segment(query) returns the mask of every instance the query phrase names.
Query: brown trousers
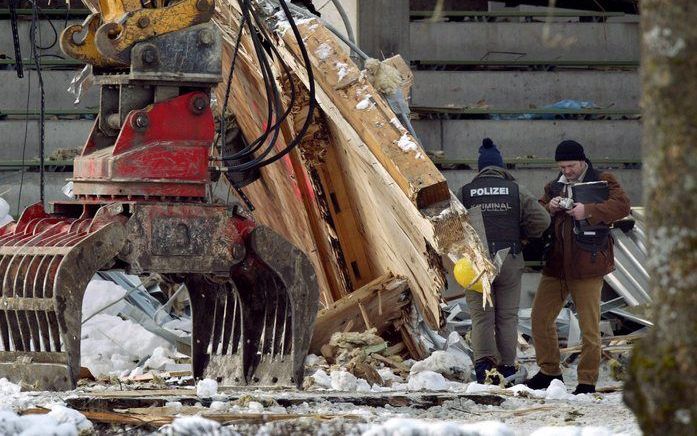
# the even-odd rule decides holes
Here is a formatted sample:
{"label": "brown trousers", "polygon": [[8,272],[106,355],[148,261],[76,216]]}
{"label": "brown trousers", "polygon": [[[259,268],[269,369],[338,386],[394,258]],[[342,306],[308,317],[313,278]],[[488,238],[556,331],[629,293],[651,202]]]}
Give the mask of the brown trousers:
{"label": "brown trousers", "polygon": [[578,378],[578,383],[595,385],[598,377],[601,354],[600,327],[600,298],[603,281],[603,277],[575,280],[567,280],[543,275],[533,302],[531,318],[533,339],[536,352],[536,360],[543,374],[552,375],[561,375],[560,360],[560,353],[555,321],[570,294],[576,308],[582,335],[582,347],[577,370]]}

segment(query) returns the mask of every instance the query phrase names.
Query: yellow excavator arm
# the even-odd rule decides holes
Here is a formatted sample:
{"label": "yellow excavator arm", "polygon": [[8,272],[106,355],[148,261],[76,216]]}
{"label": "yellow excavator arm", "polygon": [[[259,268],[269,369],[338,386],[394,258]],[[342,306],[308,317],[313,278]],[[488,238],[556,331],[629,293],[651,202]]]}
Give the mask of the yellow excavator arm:
{"label": "yellow excavator arm", "polygon": [[114,67],[130,65],[130,51],[134,44],[165,34],[181,30],[210,20],[214,11],[214,0],[182,0],[175,2],[152,2],[149,7],[144,7],[140,0],[99,0],[100,11],[87,17],[82,24],[67,27],[61,34],[60,45],[63,52],[72,57],[98,67]]}

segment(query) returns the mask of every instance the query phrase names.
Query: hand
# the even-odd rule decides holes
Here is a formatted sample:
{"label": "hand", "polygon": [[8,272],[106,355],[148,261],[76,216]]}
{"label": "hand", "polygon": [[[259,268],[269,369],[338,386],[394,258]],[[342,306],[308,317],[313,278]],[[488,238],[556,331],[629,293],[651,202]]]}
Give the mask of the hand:
{"label": "hand", "polygon": [[552,214],[556,213],[562,210],[559,203],[562,197],[558,196],[553,198],[552,198],[548,204],[549,209]]}
{"label": "hand", "polygon": [[573,216],[575,220],[579,221],[584,219],[588,216],[587,215],[584,204],[580,203],[574,203],[574,207],[566,212],[569,215]]}

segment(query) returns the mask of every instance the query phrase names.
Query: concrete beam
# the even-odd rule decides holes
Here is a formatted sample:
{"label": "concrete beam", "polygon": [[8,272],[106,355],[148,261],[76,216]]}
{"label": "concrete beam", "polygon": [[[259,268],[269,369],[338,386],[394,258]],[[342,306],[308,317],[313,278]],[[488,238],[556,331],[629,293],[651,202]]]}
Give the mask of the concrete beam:
{"label": "concrete beam", "polygon": [[[39,120],[0,120],[0,136],[3,140],[0,146],[0,160],[21,160],[24,141],[25,127],[27,134],[25,158],[30,159],[38,158],[39,152]],[[86,141],[94,121],[88,120],[46,120],[45,125],[45,152],[47,157],[58,149],[81,149]]]}
{"label": "concrete beam", "polygon": [[423,148],[427,150],[441,150],[443,143],[443,136],[442,121],[438,120],[412,120],[412,124],[415,130]]}
{"label": "concrete beam", "polygon": [[617,60],[639,60],[639,28],[637,23],[463,23],[452,22],[446,23],[413,22],[410,26],[410,60],[458,61],[457,60],[580,60],[596,61]]}
{"label": "concrete beam", "polygon": [[[66,90],[77,71],[65,70],[43,70],[42,74],[44,85],[44,100],[46,109],[98,109],[99,103],[99,87],[95,86],[85,90],[78,105],[73,105],[75,97]],[[0,71],[0,83],[3,83],[2,90],[2,108],[16,110],[26,108],[28,90],[30,91],[29,100],[29,110],[36,110],[40,109],[40,95],[37,71],[25,70],[23,79],[17,79],[15,71]]]}
{"label": "concrete beam", "polygon": [[[544,187],[548,182],[553,180],[559,173],[552,168],[548,169],[531,168],[529,169],[518,169],[510,171],[516,180],[531,193],[538,198],[542,196]],[[642,199],[642,171],[637,169],[610,169],[609,171],[617,178],[621,186],[627,193],[633,206],[639,206],[643,204]],[[463,185],[470,182],[477,172],[473,170],[456,170],[452,171],[441,171],[448,181],[449,188],[456,193],[460,190]]]}
{"label": "concrete beam", "polygon": [[619,159],[624,158],[636,160],[641,159],[641,122],[637,120],[600,120],[596,121],[584,120],[508,120],[504,121],[486,120],[413,120],[414,127],[424,143],[426,149],[443,150],[447,159],[477,159],[479,147],[483,138],[490,137],[498,146],[505,158],[523,157],[552,158],[557,144],[566,139],[573,139],[583,144],[587,155],[592,159]]}
{"label": "concrete beam", "polygon": [[[62,31],[65,27],[65,20],[58,17],[53,17],[50,22],[45,19],[39,20],[36,32],[38,45],[46,48],[40,50],[40,54],[54,54],[64,56],[59,46],[58,39]],[[20,46],[23,59],[31,59],[31,53],[30,32],[31,24],[31,17],[24,16],[18,23],[18,29],[20,40]],[[4,54],[11,58],[15,58],[11,26],[11,22],[8,18],[7,20],[0,20],[0,35],[4,35],[0,40],[0,53]],[[68,19],[68,26],[75,24],[81,24],[83,20],[77,19]]]}
{"label": "concrete beam", "polygon": [[550,72],[538,71],[414,71],[415,81],[412,91],[411,104],[415,106],[438,107],[473,107],[480,106],[482,102],[493,108],[517,108],[540,107],[565,99],[590,101],[601,107],[611,107],[615,109],[638,109],[640,99],[640,85],[637,71],[579,71],[567,70]]}

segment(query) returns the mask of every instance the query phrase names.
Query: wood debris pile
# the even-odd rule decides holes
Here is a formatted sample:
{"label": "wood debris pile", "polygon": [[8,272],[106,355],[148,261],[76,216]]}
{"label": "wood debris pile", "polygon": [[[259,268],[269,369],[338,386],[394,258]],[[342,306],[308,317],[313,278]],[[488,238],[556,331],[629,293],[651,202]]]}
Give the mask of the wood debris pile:
{"label": "wood debris pile", "polygon": [[[442,327],[441,292],[446,284],[446,272],[457,259],[468,256],[488,278],[494,271],[475,232],[468,222],[465,211],[453,197],[444,178],[400,122],[386,101],[368,79],[369,74],[360,70],[342,49],[334,35],[317,19],[298,20],[298,26],[311,61],[317,88],[317,109],[310,129],[298,149],[291,152],[288,158],[261,170],[261,180],[244,189],[256,207],[255,218],[284,235],[311,257],[318,276],[325,310],[319,315],[312,351],[327,343],[330,335],[338,331],[360,331],[375,327],[380,335],[388,331],[399,332],[409,355],[422,359],[424,352],[409,329],[409,306],[413,303],[427,324],[434,329]],[[256,138],[263,130],[262,121],[266,103],[249,37],[244,30],[235,67],[229,110],[234,113],[245,139]],[[291,138],[308,116],[307,77],[298,43],[285,24],[269,17],[268,24],[274,38],[271,42],[281,55],[273,66],[288,100],[290,85],[306,97],[296,101],[284,131],[285,138]],[[225,36],[223,68],[226,75],[240,21],[236,0],[220,0],[214,20]],[[394,304],[389,297],[394,287],[376,286],[376,282],[384,284],[391,277],[399,277],[410,295]],[[283,80],[281,62],[289,68],[294,79],[292,84]],[[263,2],[270,17],[277,12],[272,2]],[[391,60],[392,70],[399,71],[404,61]],[[221,102],[225,87],[221,84],[216,91]],[[408,89],[409,76],[405,72],[403,86]]]}
{"label": "wood debris pile", "polygon": [[[321,339],[313,339],[313,349],[326,343],[329,335],[337,331],[359,331],[375,326],[380,334],[387,328],[401,333],[409,354],[417,358],[423,353],[409,329],[407,305],[414,304],[429,328],[440,329],[444,323],[441,307],[447,272],[458,259],[467,256],[483,274],[486,293],[495,271],[475,231],[469,224],[466,211],[453,196],[444,178],[369,79],[378,70],[361,71],[319,19],[295,18],[314,73],[317,107],[310,127],[299,146],[278,162],[260,169],[260,179],[243,189],[253,204],[255,221],[273,228],[306,253],[314,265],[321,291],[321,305],[335,311],[317,322],[324,327],[315,330]],[[269,61],[284,103],[290,104],[291,87],[296,90],[296,98],[282,126],[276,145],[280,151],[295,136],[307,118],[309,109],[308,76],[298,43],[273,1],[260,0],[255,3],[269,30],[269,39],[264,42],[278,51]],[[225,98],[226,81],[216,88],[218,117],[233,114],[247,143],[259,137],[266,128],[267,99],[260,66],[246,27],[241,34],[227,108],[220,107]],[[237,0],[217,0],[214,20],[223,35],[223,77],[228,78],[241,19]],[[387,277],[400,277],[410,294],[409,301],[403,298],[396,308],[388,300],[390,292],[373,283]],[[410,77],[404,62],[393,58],[388,68],[392,80],[401,73],[403,90],[408,90]],[[95,11],[97,0],[84,0]],[[361,298],[348,298],[360,292]]]}

